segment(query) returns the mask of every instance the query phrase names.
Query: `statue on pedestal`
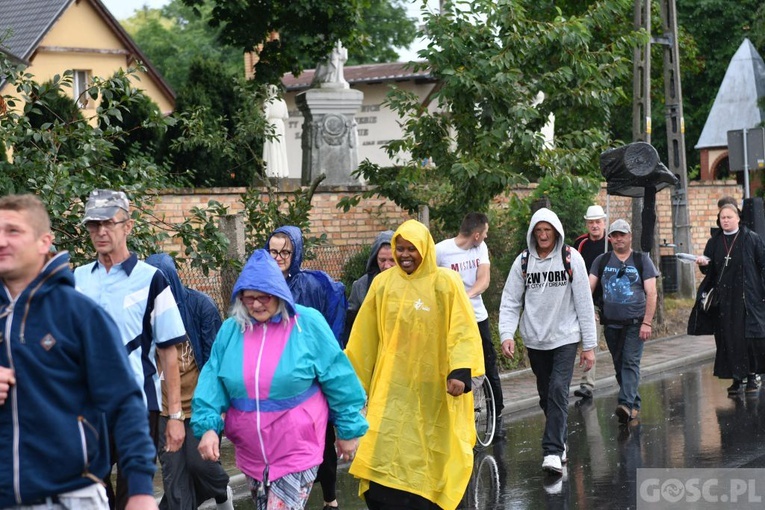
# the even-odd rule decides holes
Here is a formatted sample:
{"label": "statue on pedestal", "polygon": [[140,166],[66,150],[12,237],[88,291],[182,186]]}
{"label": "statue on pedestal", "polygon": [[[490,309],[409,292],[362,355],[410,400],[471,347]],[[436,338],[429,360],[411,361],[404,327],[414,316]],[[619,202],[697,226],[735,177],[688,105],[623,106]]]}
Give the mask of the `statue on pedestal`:
{"label": "statue on pedestal", "polygon": [[326,61],[318,64],[315,71],[311,86],[319,88],[342,88],[346,89],[350,87],[344,76],[344,64],[348,58],[347,48],[346,50],[340,41],[338,41]]}

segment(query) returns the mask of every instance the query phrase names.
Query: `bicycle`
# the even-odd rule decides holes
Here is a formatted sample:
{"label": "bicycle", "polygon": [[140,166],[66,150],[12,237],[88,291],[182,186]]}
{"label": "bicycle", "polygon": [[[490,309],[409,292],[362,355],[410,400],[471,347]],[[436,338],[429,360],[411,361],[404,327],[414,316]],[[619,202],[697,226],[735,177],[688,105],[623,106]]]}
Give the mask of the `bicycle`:
{"label": "bicycle", "polygon": [[472,389],[474,401],[474,410],[476,433],[476,442],[475,449],[480,450],[491,445],[494,437],[496,424],[496,410],[493,392],[488,380],[485,376],[472,378]]}

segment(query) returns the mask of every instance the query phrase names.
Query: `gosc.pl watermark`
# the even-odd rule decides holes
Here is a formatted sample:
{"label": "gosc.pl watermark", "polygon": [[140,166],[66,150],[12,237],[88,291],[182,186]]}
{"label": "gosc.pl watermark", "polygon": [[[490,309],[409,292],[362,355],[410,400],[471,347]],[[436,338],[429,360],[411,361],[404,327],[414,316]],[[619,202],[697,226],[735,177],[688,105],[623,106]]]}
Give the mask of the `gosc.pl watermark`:
{"label": "gosc.pl watermark", "polygon": [[765,492],[765,469],[733,469],[729,468],[711,469],[654,469],[643,468],[637,470],[637,509],[642,510],[686,508],[703,509],[735,509],[739,510],[762,509]]}

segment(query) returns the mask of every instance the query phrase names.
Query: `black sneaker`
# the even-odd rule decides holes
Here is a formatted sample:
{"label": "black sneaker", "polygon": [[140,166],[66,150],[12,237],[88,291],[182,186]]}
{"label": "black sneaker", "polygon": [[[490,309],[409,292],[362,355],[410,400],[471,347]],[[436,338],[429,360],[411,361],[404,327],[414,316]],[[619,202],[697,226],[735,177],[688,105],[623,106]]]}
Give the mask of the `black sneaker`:
{"label": "black sneaker", "polygon": [[578,397],[580,397],[584,399],[591,399],[593,396],[592,390],[585,385],[580,385],[580,388],[574,391],[574,395]]}
{"label": "black sneaker", "polygon": [[737,380],[734,380],[733,383],[727,390],[728,395],[734,395],[738,394],[742,392],[741,381]]}
{"label": "black sneaker", "polygon": [[753,395],[758,393],[759,389],[759,387],[757,383],[755,378],[751,377],[752,378],[748,378],[747,383],[745,389],[745,393],[749,395]]}
{"label": "black sneaker", "polygon": [[506,438],[506,432],[504,428],[504,422],[501,416],[495,421],[495,427],[494,440],[502,440]]}

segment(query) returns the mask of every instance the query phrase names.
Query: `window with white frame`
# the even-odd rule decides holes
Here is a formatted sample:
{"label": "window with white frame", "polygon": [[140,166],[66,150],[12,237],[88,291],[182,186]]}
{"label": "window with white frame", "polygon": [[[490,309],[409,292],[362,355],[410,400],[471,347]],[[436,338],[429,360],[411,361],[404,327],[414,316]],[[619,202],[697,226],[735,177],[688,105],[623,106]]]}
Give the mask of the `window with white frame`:
{"label": "window with white frame", "polygon": [[90,72],[86,70],[73,70],[73,95],[75,100],[80,108],[87,108],[89,103],[89,97],[86,92],[89,86],[89,82]]}

